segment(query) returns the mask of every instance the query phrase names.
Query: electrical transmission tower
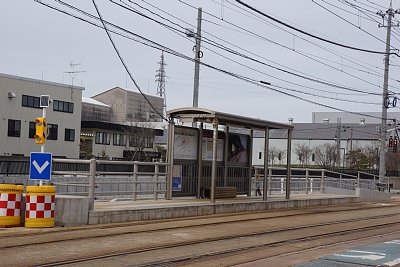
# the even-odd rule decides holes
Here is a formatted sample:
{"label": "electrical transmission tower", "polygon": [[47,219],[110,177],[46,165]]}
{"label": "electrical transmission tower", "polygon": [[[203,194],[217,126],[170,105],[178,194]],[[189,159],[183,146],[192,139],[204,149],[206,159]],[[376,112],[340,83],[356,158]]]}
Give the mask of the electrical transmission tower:
{"label": "electrical transmission tower", "polygon": [[162,50],[161,58],[159,62],[159,68],[156,72],[156,76],[155,74],[157,85],[157,95],[164,98],[163,113],[164,117],[166,117],[166,94],[165,89],[166,79],[167,77],[165,73],[165,66],[167,66],[167,65],[164,60],[164,55]]}

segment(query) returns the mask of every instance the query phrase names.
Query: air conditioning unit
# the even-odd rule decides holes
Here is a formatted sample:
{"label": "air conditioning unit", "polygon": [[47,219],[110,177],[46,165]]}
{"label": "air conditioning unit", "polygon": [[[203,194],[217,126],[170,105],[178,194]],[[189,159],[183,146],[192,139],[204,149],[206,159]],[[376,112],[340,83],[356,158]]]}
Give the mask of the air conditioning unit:
{"label": "air conditioning unit", "polygon": [[8,93],[8,98],[15,98],[16,97],[16,93],[11,91],[9,92]]}

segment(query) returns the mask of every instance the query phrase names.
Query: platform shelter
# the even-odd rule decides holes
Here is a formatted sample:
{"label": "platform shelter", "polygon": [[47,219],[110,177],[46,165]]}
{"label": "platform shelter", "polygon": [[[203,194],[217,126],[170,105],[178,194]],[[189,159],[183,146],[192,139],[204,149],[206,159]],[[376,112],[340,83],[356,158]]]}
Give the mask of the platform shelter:
{"label": "platform shelter", "polygon": [[[187,107],[189,108],[180,108],[168,111],[167,114],[170,120],[168,128],[168,166],[167,199],[172,199],[173,196],[195,195],[199,198],[208,197],[213,203],[219,192],[228,192],[231,188],[237,193],[251,195],[253,131],[265,131],[264,162],[264,173],[268,173],[269,130],[278,129],[287,130],[287,164],[286,199],[290,199],[290,182],[291,142],[293,126],[289,124],[285,124],[211,110],[203,108]],[[263,177],[263,199],[267,200],[267,175]],[[229,129],[248,129],[248,134],[239,134]]]}

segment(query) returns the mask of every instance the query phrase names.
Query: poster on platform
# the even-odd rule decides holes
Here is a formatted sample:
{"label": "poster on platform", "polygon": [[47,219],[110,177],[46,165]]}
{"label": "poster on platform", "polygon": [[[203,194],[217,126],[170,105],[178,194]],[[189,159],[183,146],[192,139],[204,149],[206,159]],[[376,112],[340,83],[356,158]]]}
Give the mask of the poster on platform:
{"label": "poster on platform", "polygon": [[182,129],[176,129],[175,133],[174,148],[174,159],[176,159],[197,160],[198,148],[198,133],[196,130],[190,129],[180,128]]}
{"label": "poster on platform", "polygon": [[[203,137],[202,144],[202,159],[211,161],[213,158],[213,138]],[[224,140],[222,139],[217,139],[217,156],[216,160],[219,161],[223,161],[223,154]]]}
{"label": "poster on platform", "polygon": [[172,180],[172,191],[181,191],[182,189],[182,165],[173,165]]}

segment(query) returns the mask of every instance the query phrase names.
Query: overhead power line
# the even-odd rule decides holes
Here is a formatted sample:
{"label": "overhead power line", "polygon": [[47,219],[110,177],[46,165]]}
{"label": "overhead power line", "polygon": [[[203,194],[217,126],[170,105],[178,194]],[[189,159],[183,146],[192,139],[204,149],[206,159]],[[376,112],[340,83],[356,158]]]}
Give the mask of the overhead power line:
{"label": "overhead power line", "polygon": [[[346,72],[341,69],[336,68],[326,63],[320,61],[322,60],[348,67],[356,70],[362,72],[380,77],[381,77],[381,73],[379,73],[372,69],[361,64],[362,63],[372,66],[373,68],[381,70],[381,68],[372,65],[368,63],[362,62],[358,59],[353,58],[349,56],[344,55],[322,46],[298,35],[291,33],[287,30],[280,26],[268,22],[268,24],[283,31],[295,36],[300,39],[313,45],[345,60],[370,71],[366,71],[361,69],[357,69],[351,66],[346,65],[330,60],[313,55],[309,53],[286,46],[282,44],[269,39],[254,32],[244,28],[227,20],[226,18],[222,19],[210,13],[203,10],[203,12],[209,16],[219,20],[232,26],[239,29],[240,33],[255,37],[272,43],[278,46],[282,47],[312,60],[316,62],[324,65],[334,69],[343,73],[357,78],[358,77]],[[227,2],[240,9],[251,14],[257,18],[257,14],[252,13],[246,9],[242,8],[242,7],[230,2]],[[206,19],[203,20],[222,27],[227,28],[231,30],[238,31]],[[178,1],[194,9],[196,9],[194,6],[184,1],[180,0]],[[226,6],[226,8],[243,15],[248,16],[241,12]],[[260,17],[255,20],[265,23],[264,18]],[[274,62],[276,64],[282,66],[281,64]],[[321,79],[316,77],[309,75],[314,78]],[[169,15],[174,17],[173,15],[169,14]],[[181,21],[180,19],[175,17],[177,19]],[[379,85],[374,85],[379,87]],[[287,67],[285,68],[292,69]]]}
{"label": "overhead power line", "polygon": [[168,119],[156,109],[147,97],[142,91],[128,68],[118,49],[111,36],[111,35],[108,30],[106,24],[105,24],[95,0],[92,0],[94,6],[101,22],[106,33],[109,39],[123,66],[136,87],[149,105],[162,119],[168,122]]}
{"label": "overhead power line", "polygon": [[[78,19],[85,22],[89,23],[94,26],[104,29],[106,24],[130,34],[134,36],[139,39],[130,38],[127,36],[117,32],[107,29],[108,35],[112,32],[123,37],[130,39],[134,41],[153,48],[187,60],[192,62],[195,60],[190,57],[183,54],[163,45],[118,26],[109,22],[102,20],[102,24],[100,25],[97,24],[58,8],[44,3],[39,0],[34,0],[41,4],[50,8]],[[209,64],[201,60],[200,64],[206,67],[251,84],[297,99],[306,102],[320,106],[330,109],[347,113],[359,115],[367,117],[382,119],[379,117],[375,116],[358,112],[351,111],[339,108],[324,104],[297,96],[287,92],[268,86],[269,83],[264,81],[255,79],[231,72]],[[75,11],[76,10],[80,10],[80,12],[88,14],[92,18],[100,20],[100,18],[92,15],[77,8],[73,7]],[[123,60],[121,55],[118,51],[119,58]],[[116,47],[113,41],[115,49]]]}
{"label": "overhead power line", "polygon": [[[344,21],[360,30],[365,33],[377,40],[385,44],[385,41],[382,40],[369,32],[365,30],[359,26],[353,23],[341,16],[335,12],[322,5],[314,0],[312,0],[312,2],[322,8],[328,12]],[[324,2],[330,5],[332,5],[331,4],[323,0],[321,1]]]}
{"label": "overhead power line", "polygon": [[[337,46],[363,52],[375,54],[387,54],[386,52],[377,51],[359,48],[357,47],[350,46],[333,41],[320,37],[297,28],[284,22],[265,13],[247,4],[240,0],[236,0],[236,2],[257,13],[269,19],[293,30],[318,40],[326,42]],[[400,57],[397,53],[391,52],[387,53],[393,55],[399,56]]]}
{"label": "overhead power line", "polygon": [[[293,69],[283,65],[267,59],[261,56],[251,52],[234,44],[209,33],[212,36],[246,52],[263,59],[274,63],[284,68],[277,67],[254,58],[227,47],[210,39],[203,36],[202,38],[202,42],[211,45],[227,52],[244,58],[268,67],[293,76],[317,83],[336,88],[364,94],[377,95],[381,95],[380,93],[376,93],[352,88],[327,81],[321,79],[295,70],[293,71],[288,71]],[[168,28],[169,30],[173,30],[178,32],[184,35],[184,31],[173,27],[166,24],[148,16],[134,9],[128,4],[127,7],[115,2],[114,0],[109,0],[113,3],[123,8],[135,13],[161,25]],[[336,70],[362,81],[374,86],[381,87],[364,79],[358,77],[352,74],[346,72],[335,67],[320,61],[310,56],[305,53],[297,51],[300,54],[304,56],[322,64],[328,67]],[[145,8],[143,8],[152,14],[157,16],[183,29],[185,29],[182,26],[170,20],[165,18],[158,14]],[[140,5],[130,0],[129,1],[140,7]],[[267,75],[280,80],[283,80],[271,75]],[[285,46],[285,48],[293,50]],[[285,68],[286,68],[290,70],[283,69]],[[215,53],[219,55],[219,53]],[[156,9],[160,10],[159,8]]]}

